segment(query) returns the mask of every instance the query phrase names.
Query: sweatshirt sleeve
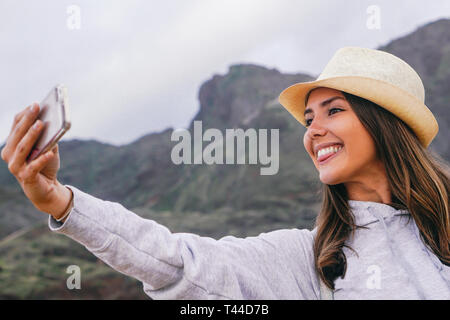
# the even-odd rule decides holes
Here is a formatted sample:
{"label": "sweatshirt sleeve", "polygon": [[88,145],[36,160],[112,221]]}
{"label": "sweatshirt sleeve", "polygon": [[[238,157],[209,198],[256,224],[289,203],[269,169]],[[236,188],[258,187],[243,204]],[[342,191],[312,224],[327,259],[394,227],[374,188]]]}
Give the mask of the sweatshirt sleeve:
{"label": "sweatshirt sleeve", "polygon": [[145,293],[153,299],[190,299],[194,300],[219,299],[245,300],[260,299],[317,299],[319,294],[319,283],[314,269],[313,252],[313,233],[306,229],[283,229],[261,234],[255,237],[238,238],[233,236],[225,236],[218,240],[189,233],[173,233],[166,227],[150,219],[144,219],[117,203],[98,199],[70,185],[66,185],[74,192],[74,207],[64,223],[57,222],[53,217],[49,216],[49,226],[50,230],[67,236],[83,245],[96,256],[117,271],[137,279],[143,283]]}

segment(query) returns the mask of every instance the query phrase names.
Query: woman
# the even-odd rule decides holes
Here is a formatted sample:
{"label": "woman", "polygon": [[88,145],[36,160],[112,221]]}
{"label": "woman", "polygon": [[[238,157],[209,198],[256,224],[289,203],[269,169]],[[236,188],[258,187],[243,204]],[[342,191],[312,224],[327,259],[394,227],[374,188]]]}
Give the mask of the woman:
{"label": "woman", "polygon": [[314,230],[286,229],[263,233],[256,237],[239,238],[227,236],[217,240],[188,233],[172,233],[165,227],[152,220],[141,218],[117,203],[97,199],[72,186],[64,186],[58,182],[59,156],[57,148],[28,164],[25,159],[38,135],[41,124],[37,121],[38,105],[25,110],[16,116],[11,133],[1,155],[29,198],[36,208],[49,214],[49,229],[68,236],[86,246],[91,252],[117,270],[143,282],[145,291],[152,299],[318,299],[322,298],[351,299],[450,299],[449,204],[449,168],[426,148],[437,133],[437,122],[424,103],[424,89],[418,74],[401,59],[381,51],[362,48],[349,47],[338,50],[316,81],[296,84],[283,91],[280,96],[280,103],[307,128],[304,138],[304,146],[319,172],[324,188],[322,209],[318,216]]}

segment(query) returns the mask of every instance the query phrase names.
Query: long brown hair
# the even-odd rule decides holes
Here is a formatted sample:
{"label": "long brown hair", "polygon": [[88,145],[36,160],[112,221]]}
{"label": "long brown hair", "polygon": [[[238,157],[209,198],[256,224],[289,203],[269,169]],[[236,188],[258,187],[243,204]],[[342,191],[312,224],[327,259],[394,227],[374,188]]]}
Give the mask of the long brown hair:
{"label": "long brown hair", "polygon": [[[449,237],[450,233],[449,208],[450,182],[450,172],[449,165],[438,155],[429,149],[423,147],[414,133],[403,121],[385,109],[370,101],[348,93],[342,92],[363,125],[373,138],[376,148],[377,155],[384,165],[392,197],[390,205],[398,209],[407,209],[420,231],[421,239],[445,265],[450,265]],[[343,247],[349,247],[344,243],[354,232],[359,227],[355,225],[353,216],[348,205],[348,196],[344,184],[330,185],[324,184],[322,191],[322,207],[315,224],[317,231],[314,242],[315,267],[320,277],[329,288],[334,289],[334,280],[339,276],[344,277],[347,265]]]}

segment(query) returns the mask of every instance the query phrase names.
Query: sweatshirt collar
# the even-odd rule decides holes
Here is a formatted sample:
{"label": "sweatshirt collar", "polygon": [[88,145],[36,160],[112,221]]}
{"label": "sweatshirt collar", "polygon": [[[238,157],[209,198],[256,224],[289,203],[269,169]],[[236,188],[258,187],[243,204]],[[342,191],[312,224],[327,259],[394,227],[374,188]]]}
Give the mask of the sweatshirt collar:
{"label": "sweatshirt collar", "polygon": [[[413,282],[417,288],[422,288],[421,283],[419,283],[410,264],[405,259],[399,251],[398,246],[394,241],[395,235],[392,234],[387,225],[385,220],[388,220],[394,216],[399,215],[409,215],[408,210],[398,209],[386,204],[368,201],[349,200],[348,203],[355,217],[355,224],[359,226],[363,226],[376,221],[380,223],[385,233],[388,246],[392,253],[393,257],[404,269],[406,274],[411,282]],[[423,295],[423,289],[419,289],[418,292],[421,299],[426,299]]]}
{"label": "sweatshirt collar", "polygon": [[409,215],[408,210],[402,209],[397,209],[387,204],[369,201],[352,200],[348,200],[349,206],[353,213],[355,220],[355,225],[363,226],[373,222],[379,221],[379,218],[388,219],[394,216],[399,215]]}

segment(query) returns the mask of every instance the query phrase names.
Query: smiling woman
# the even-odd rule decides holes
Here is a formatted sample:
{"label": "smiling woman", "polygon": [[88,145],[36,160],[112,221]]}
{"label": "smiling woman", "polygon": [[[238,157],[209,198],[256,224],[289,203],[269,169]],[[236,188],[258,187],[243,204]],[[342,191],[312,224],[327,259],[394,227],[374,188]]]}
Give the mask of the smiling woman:
{"label": "smiling woman", "polygon": [[[295,118],[307,128],[304,137],[304,146],[319,173],[323,188],[322,208],[316,220],[314,243],[314,257],[316,270],[322,282],[340,297],[360,297],[362,287],[354,280],[361,276],[361,264],[369,270],[384,270],[391,274],[383,274],[384,283],[400,281],[403,295],[425,299],[428,285],[421,274],[431,273],[436,280],[440,278],[448,298],[450,285],[450,252],[449,248],[450,226],[449,218],[450,170],[445,161],[426,148],[437,133],[438,128],[436,120],[424,103],[424,88],[420,77],[406,62],[386,52],[363,48],[347,47],[338,50],[316,81],[294,84],[281,93],[280,102]],[[399,226],[389,210],[399,210],[414,223]],[[426,260],[431,258],[436,269],[425,267]],[[380,222],[369,227],[369,231],[360,231],[367,223]],[[364,207],[370,214],[370,220],[358,210]],[[395,233],[388,228],[384,218],[389,218]],[[396,276],[398,267],[403,272],[401,281]],[[427,252],[427,256],[421,256],[420,252]],[[351,274],[344,280],[347,270]],[[405,241],[411,246],[407,251]],[[373,288],[367,281],[366,288]],[[356,261],[353,252],[359,257]]]}
{"label": "smiling woman", "polygon": [[[328,88],[318,88],[313,90],[307,99],[308,110],[313,110],[316,101],[326,100],[329,95],[342,95],[343,99],[336,99],[325,108],[320,108],[312,121],[310,116],[306,121],[308,129],[304,137],[305,147],[317,168],[324,188],[322,209],[317,220],[317,236],[315,240],[317,265],[320,273],[329,286],[339,276],[345,276],[346,264],[342,249],[348,237],[358,228],[354,223],[354,218],[344,200],[365,201],[388,204],[394,208],[408,210],[419,229],[420,235],[424,242],[445,265],[450,265],[448,222],[448,196],[450,188],[448,177],[448,168],[442,159],[421,146],[420,142],[409,127],[401,120],[388,111],[367,100],[351,94]],[[341,146],[340,151],[322,161],[317,156],[326,144],[321,142],[330,140]],[[341,111],[331,112],[337,105]]]}

